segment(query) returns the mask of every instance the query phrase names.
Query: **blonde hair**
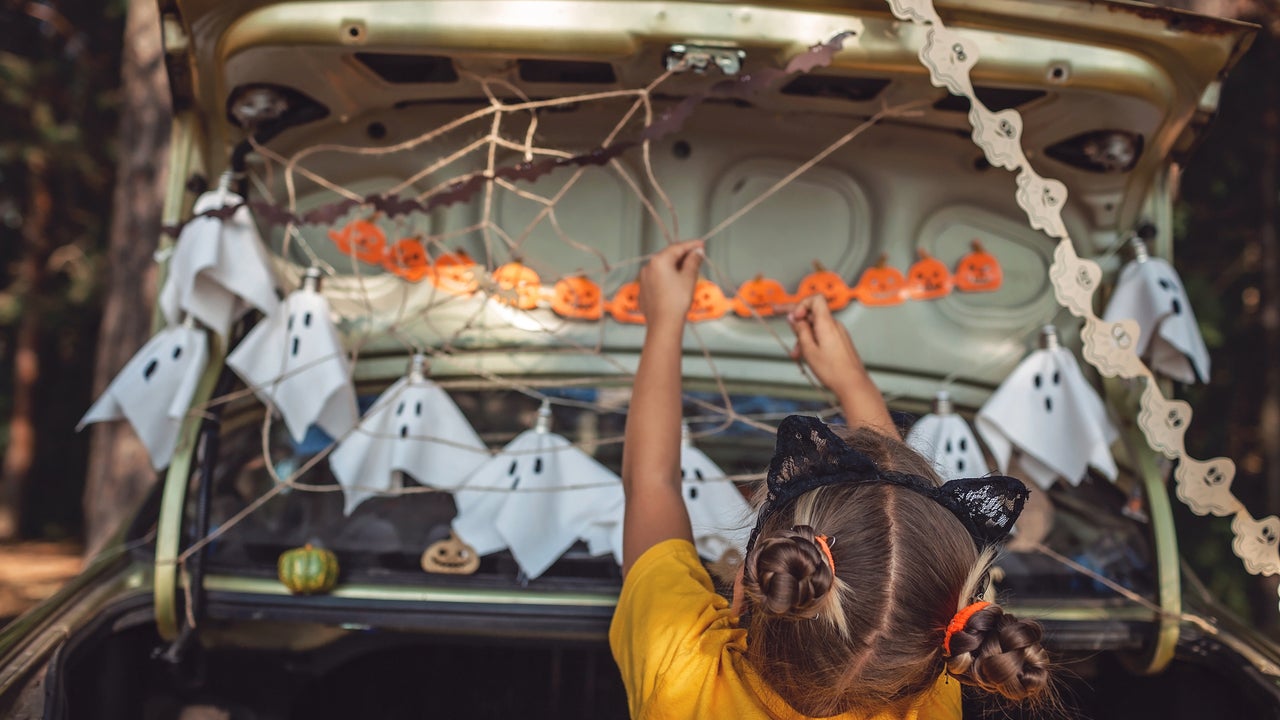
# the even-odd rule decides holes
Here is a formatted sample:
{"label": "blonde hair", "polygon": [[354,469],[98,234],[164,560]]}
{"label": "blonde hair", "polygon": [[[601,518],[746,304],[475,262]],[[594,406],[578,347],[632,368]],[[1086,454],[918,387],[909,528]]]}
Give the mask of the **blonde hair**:
{"label": "blonde hair", "polygon": [[[960,521],[940,503],[907,488],[882,483],[824,485],[801,496],[789,507],[780,508],[764,522],[758,542],[744,561],[743,588],[747,600],[748,660],[779,695],[798,712],[817,718],[852,711],[904,713],[927,693],[945,670],[962,682],[1017,700],[1034,697],[1046,688],[1049,662],[1040,644],[1040,625],[1020,620],[993,604],[976,613],[951,640],[952,656],[944,657],[942,640],[953,615],[979,595],[994,553],[980,552]],[[900,441],[863,428],[848,434],[848,444],[868,455],[883,470],[914,474],[939,483],[931,464]],[[830,536],[834,571],[814,539],[819,534]]]}

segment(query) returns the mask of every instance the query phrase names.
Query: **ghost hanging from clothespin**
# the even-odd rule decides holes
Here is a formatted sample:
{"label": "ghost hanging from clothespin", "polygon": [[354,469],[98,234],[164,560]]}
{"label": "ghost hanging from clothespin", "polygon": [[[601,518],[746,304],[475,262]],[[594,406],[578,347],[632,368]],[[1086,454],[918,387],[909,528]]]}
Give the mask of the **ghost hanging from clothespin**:
{"label": "ghost hanging from clothespin", "polygon": [[1184,383],[1208,382],[1210,370],[1210,358],[1191,306],[1179,277],[1173,267],[1164,259],[1150,256],[1142,236],[1135,236],[1129,241],[1135,257],[1121,271],[1103,318],[1108,321],[1133,318],[1142,329],[1136,348],[1138,355],[1147,359],[1150,367],[1161,374]]}
{"label": "ghost hanging from clothespin", "polygon": [[87,424],[124,418],[129,422],[147,450],[154,468],[160,470],[169,464],[178,442],[182,424],[190,407],[199,380],[207,365],[207,337],[205,332],[188,315],[181,324],[166,327],[149,340],[128,362],[79,422],[77,430],[83,429]]}
{"label": "ghost hanging from clothespin", "polygon": [[313,423],[334,438],[341,438],[356,425],[359,417],[348,358],[333,323],[328,302],[319,292],[320,270],[311,267],[305,273],[302,287],[292,293],[271,313],[255,326],[227,358],[227,363],[266,405],[280,414],[294,440],[301,444]]}
{"label": "ghost hanging from clothespin", "polygon": [[224,173],[217,189],[203,194],[196,200],[193,210],[195,215],[181,230],[169,261],[166,281],[158,297],[159,308],[170,324],[176,324],[183,313],[189,313],[225,340],[228,336],[232,323],[252,306],[267,314],[273,312],[279,304],[274,277],[267,252],[244,199],[229,190],[231,173]]}
{"label": "ghost hanging from clothespin", "polygon": [[624,499],[619,477],[563,437],[550,431],[551,411],[550,404],[544,400],[534,429],[521,433],[473,473],[455,493],[458,514],[452,525],[456,535],[483,556],[508,547],[523,573],[530,579],[537,578],[580,538],[585,538],[593,524],[618,513]]}
{"label": "ghost hanging from clothespin", "polygon": [[935,397],[933,412],[917,420],[907,435],[906,442],[924,457],[932,462],[943,480],[983,476],[990,473],[986,461],[969,425],[962,416],[955,412],[948,391],[940,390]]}
{"label": "ghost hanging from clothespin", "polygon": [[330,466],[345,494],[345,514],[349,514],[364,500],[380,494],[394,494],[403,488],[405,475],[424,485],[451,491],[490,457],[488,449],[446,391],[425,376],[426,358],[418,354],[413,356],[408,373],[380,395],[352,433],[339,443],[329,457]]}
{"label": "ghost hanging from clothespin", "polygon": [[1109,447],[1119,434],[1108,417],[1104,404],[1084,377],[1075,358],[1067,348],[1061,347],[1055,326],[1047,325],[1042,330],[1041,349],[1032,352],[1006,379],[980,410],[976,418],[976,428],[994,457],[1001,472],[1008,474],[1012,463],[1016,461],[1022,473],[1047,490],[1059,478],[1073,485],[1079,484],[1090,466],[1114,481],[1117,469]]}
{"label": "ghost hanging from clothespin", "polygon": [[[712,562],[723,561],[740,562],[754,519],[754,512],[737,487],[720,467],[691,442],[688,424],[682,422],[680,456],[682,494],[692,527],[695,546],[701,557]],[[620,506],[616,515],[600,523],[587,538],[590,554],[599,555],[612,552],[619,565],[623,562],[622,552],[623,510]]]}

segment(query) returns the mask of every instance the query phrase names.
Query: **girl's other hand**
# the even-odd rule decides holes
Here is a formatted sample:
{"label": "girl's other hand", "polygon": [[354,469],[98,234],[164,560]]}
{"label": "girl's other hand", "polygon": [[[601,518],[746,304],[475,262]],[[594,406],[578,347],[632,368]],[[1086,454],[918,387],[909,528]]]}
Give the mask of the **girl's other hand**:
{"label": "girl's other hand", "polygon": [[699,239],[673,243],[651,257],[639,275],[640,290],[639,303],[647,325],[651,325],[683,320],[692,302],[693,293],[704,254],[704,241]]}
{"label": "girl's other hand", "polygon": [[857,389],[857,385],[869,376],[846,328],[834,319],[823,295],[813,295],[802,300],[788,315],[788,321],[797,337],[797,344],[790,353],[792,358],[804,361],[812,370],[820,382],[842,399]]}

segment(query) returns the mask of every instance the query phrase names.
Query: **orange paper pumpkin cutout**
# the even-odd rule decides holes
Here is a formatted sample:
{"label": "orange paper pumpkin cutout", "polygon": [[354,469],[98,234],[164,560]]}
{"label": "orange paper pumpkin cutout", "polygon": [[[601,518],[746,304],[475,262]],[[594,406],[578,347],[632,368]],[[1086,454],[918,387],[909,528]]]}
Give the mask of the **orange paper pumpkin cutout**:
{"label": "orange paper pumpkin cutout", "polygon": [[560,279],[554,286],[551,301],[552,310],[562,317],[585,320],[600,320],[604,312],[604,299],[601,287],[585,276],[572,276]]}
{"label": "orange paper pumpkin cutout", "polygon": [[387,243],[385,235],[381,229],[370,220],[353,220],[340,231],[329,230],[328,235],[342,253],[350,255],[365,263],[376,264],[382,262]]}
{"label": "orange paper pumpkin cutout", "polygon": [[700,278],[695,285],[692,303],[686,316],[689,322],[698,322],[721,318],[731,310],[731,303],[720,287],[713,282],[704,278]]}
{"label": "orange paper pumpkin cutout", "polygon": [[541,295],[541,281],[537,272],[517,260],[501,266],[494,271],[493,276],[497,289],[493,296],[499,302],[524,310],[534,309],[538,306]]}
{"label": "orange paper pumpkin cutout", "polygon": [[431,275],[432,281],[440,290],[455,295],[467,295],[475,292],[478,287],[478,281],[476,275],[476,264],[464,250],[460,249],[454,253],[445,253],[436,259],[434,271]]}
{"label": "orange paper pumpkin cutout", "polygon": [[814,271],[802,279],[794,299],[798,301],[813,295],[824,295],[828,306],[832,311],[843,309],[853,299],[854,294],[845,281],[838,273],[827,269],[819,262],[815,260],[813,264]]}
{"label": "orange paper pumpkin cutout", "polygon": [[876,265],[865,270],[854,290],[855,297],[863,304],[869,306],[883,306],[896,305],[903,302],[903,295],[906,279],[900,271],[888,265],[886,256],[882,255]]}
{"label": "orange paper pumpkin cutout", "polygon": [[387,250],[383,258],[383,265],[385,269],[410,282],[419,282],[429,274],[431,270],[430,261],[425,248],[420,240],[416,238],[406,238],[398,241]]}
{"label": "orange paper pumpkin cutout", "polygon": [[949,294],[952,290],[954,285],[952,276],[948,268],[939,260],[920,247],[918,251],[920,259],[909,269],[905,289],[905,296],[910,299],[917,300],[935,299]]}
{"label": "orange paper pumpkin cutout", "polygon": [[639,284],[636,280],[621,286],[608,306],[608,311],[615,321],[622,323],[639,324],[644,323],[644,318],[639,303]]}
{"label": "orange paper pumpkin cutout", "polygon": [[972,243],[972,252],[960,259],[954,277],[955,286],[964,292],[977,292],[994,291],[1001,287],[1003,278],[1002,269],[997,259],[992,255],[986,252],[981,242],[975,239]]}
{"label": "orange paper pumpkin cutout", "polygon": [[742,317],[751,317],[753,313],[762,317],[770,317],[785,309],[785,307],[793,302],[793,298],[788,294],[782,284],[776,280],[765,278],[761,273],[741,285],[736,296],[732,302],[733,310]]}

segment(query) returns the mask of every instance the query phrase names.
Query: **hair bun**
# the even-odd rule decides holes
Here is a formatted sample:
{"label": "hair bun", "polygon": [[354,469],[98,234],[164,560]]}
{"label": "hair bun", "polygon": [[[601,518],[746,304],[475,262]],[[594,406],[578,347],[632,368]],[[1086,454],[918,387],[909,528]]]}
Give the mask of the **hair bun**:
{"label": "hair bun", "polygon": [[745,562],[743,585],[745,593],[755,606],[769,614],[802,618],[817,617],[823,599],[833,586],[834,576],[825,556],[815,540],[816,534],[811,526],[799,525],[784,533],[761,539]]}
{"label": "hair bun", "polygon": [[947,660],[947,671],[963,682],[1016,701],[1034,698],[1047,688],[1049,674],[1049,658],[1041,643],[1043,631],[1039,623],[1020,619],[1004,612],[1000,606],[992,604],[974,613],[964,627],[953,635],[950,642],[952,654]]}

